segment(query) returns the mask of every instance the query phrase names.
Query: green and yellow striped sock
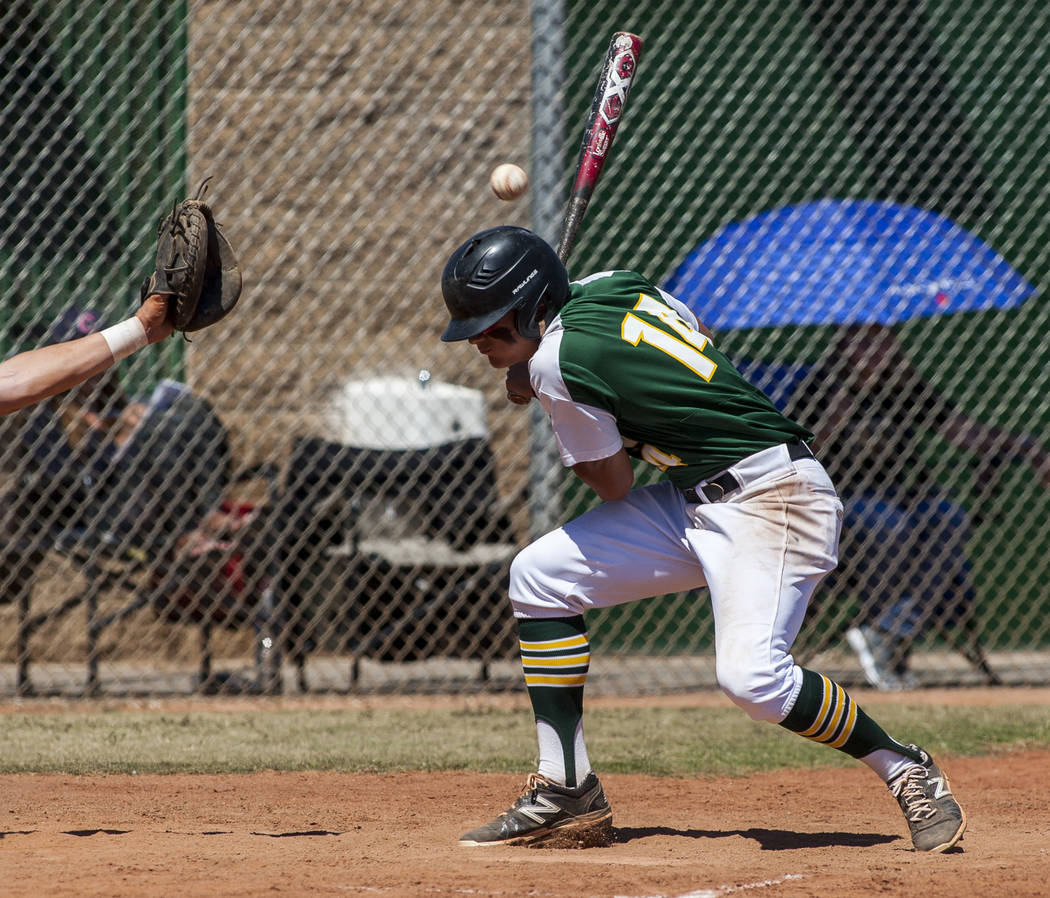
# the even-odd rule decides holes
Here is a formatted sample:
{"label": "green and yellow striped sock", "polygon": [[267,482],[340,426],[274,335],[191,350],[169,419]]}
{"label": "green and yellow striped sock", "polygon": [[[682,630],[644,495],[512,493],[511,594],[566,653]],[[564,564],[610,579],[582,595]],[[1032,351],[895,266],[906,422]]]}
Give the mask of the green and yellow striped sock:
{"label": "green and yellow striped sock", "polygon": [[573,788],[590,770],[582,733],[582,714],[584,686],[589,665],[589,644],[584,617],[579,615],[565,618],[519,620],[519,639],[525,680],[537,723],[540,752],[540,772]]}
{"label": "green and yellow striped sock", "polygon": [[894,740],[873,720],[865,713],[842,687],[823,675],[802,668],[803,683],[794,707],[780,725],[804,737],[840,750],[858,759],[862,758],[880,749],[886,749],[921,762],[921,756],[911,748]]}

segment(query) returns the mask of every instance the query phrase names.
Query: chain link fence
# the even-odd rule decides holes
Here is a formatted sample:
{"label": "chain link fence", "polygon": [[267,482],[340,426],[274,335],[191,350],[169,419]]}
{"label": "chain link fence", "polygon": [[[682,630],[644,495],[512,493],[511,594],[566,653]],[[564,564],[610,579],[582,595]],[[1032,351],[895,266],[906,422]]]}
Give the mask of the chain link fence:
{"label": "chain link fence", "polygon": [[[882,688],[992,682],[1045,683],[1050,675],[1050,498],[1047,317],[1050,106],[1043,89],[1048,11],[1028,0],[619,2],[442,0],[18,1],[0,11],[0,336],[5,354],[68,337],[128,315],[150,263],[155,224],[170,202],[212,175],[209,199],[241,257],[246,291],[232,318],[192,338],[141,351],[95,382],[3,420],[0,694],[466,690],[521,688],[515,629],[504,592],[510,559],[531,536],[589,507],[594,497],[560,470],[541,414],[506,406],[501,381],[475,353],[437,341],[446,319],[437,284],[446,255],[471,232],[500,223],[522,224],[555,238],[595,78],[614,30],[636,31],[646,42],[625,120],[574,252],[570,274],[632,266],[672,289],[715,330],[719,343],[777,403],[808,425],[847,507],[840,568],[818,594],[795,651],[847,684],[877,677]],[[633,693],[713,685],[712,620],[702,591],[656,598],[593,615],[591,690]],[[531,170],[531,197],[510,205],[491,196],[486,176],[502,160]]]}

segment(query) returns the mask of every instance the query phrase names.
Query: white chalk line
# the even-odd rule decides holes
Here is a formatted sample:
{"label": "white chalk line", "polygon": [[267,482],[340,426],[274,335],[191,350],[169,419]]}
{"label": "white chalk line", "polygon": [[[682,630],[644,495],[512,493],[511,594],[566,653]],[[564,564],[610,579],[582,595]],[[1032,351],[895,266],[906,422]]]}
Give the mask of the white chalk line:
{"label": "white chalk line", "polygon": [[[740,892],[769,888],[787,882],[805,878],[804,874],[788,874],[776,878],[738,885],[728,885],[711,888],[707,888],[671,895],[657,895],[631,896],[617,895],[612,898],[720,898]],[[478,889],[466,887],[456,888],[431,887],[423,886],[419,894],[479,895],[486,896],[512,895],[517,893],[482,888]],[[400,890],[399,886],[382,887],[348,884],[334,887],[343,891],[371,894],[380,894]],[[532,893],[537,898],[544,893]]]}
{"label": "white chalk line", "polygon": [[787,882],[805,878],[803,874],[787,874],[781,877],[738,885],[728,885],[712,888],[706,888],[672,896],[666,895],[626,896],[618,895],[613,898],[718,898],[738,892],[767,888]]}

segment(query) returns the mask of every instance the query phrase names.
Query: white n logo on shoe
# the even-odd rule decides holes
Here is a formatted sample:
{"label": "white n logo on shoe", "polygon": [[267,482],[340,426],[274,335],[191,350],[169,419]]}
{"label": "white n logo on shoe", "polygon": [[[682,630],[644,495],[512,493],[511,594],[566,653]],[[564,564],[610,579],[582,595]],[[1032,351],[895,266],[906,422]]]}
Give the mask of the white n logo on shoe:
{"label": "white n logo on shoe", "polygon": [[937,799],[950,794],[950,790],[947,785],[943,777],[933,777],[927,781],[935,785],[935,789],[932,798]]}
{"label": "white n logo on shoe", "polygon": [[544,823],[545,816],[555,814],[559,812],[560,808],[548,799],[538,794],[532,804],[517,807],[518,812],[532,820],[538,824]]}

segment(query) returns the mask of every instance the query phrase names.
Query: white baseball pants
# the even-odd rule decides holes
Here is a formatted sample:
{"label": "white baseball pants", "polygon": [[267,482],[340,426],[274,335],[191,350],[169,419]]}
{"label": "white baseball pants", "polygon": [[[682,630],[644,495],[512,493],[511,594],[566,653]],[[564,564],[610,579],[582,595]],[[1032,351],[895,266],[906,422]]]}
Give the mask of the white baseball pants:
{"label": "white baseball pants", "polygon": [[814,459],[791,460],[782,444],[752,455],[730,469],[743,486],[717,503],[688,504],[680,490],[666,482],[633,490],[622,500],[604,503],[535,541],[516,556],[510,571],[510,596],[516,618],[558,618],[663,594],[709,586],[715,630],[716,676],[721,689],[754,719],[778,723],[790,712],[801,684],[801,673],[790,653],[810,598],[821,579],[836,565],[842,506],[823,467]]}

